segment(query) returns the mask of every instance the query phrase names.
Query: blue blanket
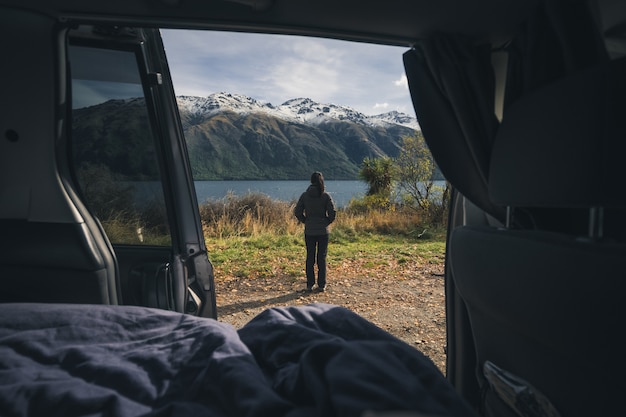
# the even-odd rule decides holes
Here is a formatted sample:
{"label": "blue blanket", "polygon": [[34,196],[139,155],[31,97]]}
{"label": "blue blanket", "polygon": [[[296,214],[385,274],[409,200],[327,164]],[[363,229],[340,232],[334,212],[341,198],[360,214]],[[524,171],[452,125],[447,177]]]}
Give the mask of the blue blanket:
{"label": "blue blanket", "polygon": [[25,304],[0,304],[0,416],[294,416],[361,416],[367,411],[409,410],[427,415],[450,416],[473,416],[472,412],[458,396],[432,362],[418,351],[344,308],[322,304],[266,310],[238,331],[231,326],[217,321],[153,309],[124,306]]}

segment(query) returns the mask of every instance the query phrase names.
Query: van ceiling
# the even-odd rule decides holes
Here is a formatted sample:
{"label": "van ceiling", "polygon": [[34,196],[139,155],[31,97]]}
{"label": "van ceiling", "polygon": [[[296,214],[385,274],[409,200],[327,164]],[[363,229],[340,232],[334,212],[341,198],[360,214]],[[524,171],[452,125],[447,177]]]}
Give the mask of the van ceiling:
{"label": "van ceiling", "polygon": [[[62,19],[74,19],[90,22],[106,22],[121,25],[153,26],[175,28],[213,29],[310,35],[397,45],[410,46],[417,40],[437,32],[471,35],[477,39],[499,42],[509,37],[542,0],[313,0],[132,0],[81,1],[77,0],[0,0],[0,4],[37,11]],[[626,54],[626,0],[588,0],[597,6],[597,16],[607,37],[607,47],[614,57]],[[573,0],[544,0],[567,3]]]}
{"label": "van ceiling", "polygon": [[490,37],[506,35],[524,19],[540,0],[533,0],[363,0],[325,0],[305,1],[283,0],[141,0],[137,1],[119,0],[94,1],[58,0],[0,0],[1,4],[42,11],[53,16],[130,24],[152,25],[164,27],[211,28],[316,35],[403,45],[409,45],[418,39],[434,32],[461,33],[482,37],[486,35]]}

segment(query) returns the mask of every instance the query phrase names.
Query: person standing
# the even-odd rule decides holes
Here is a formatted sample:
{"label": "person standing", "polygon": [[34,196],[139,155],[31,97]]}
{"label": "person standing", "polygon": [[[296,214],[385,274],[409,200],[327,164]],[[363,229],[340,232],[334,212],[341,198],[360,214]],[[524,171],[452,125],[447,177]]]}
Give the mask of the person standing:
{"label": "person standing", "polygon": [[305,239],[307,255],[306,262],[307,291],[312,291],[315,281],[314,266],[317,262],[318,272],[317,286],[319,291],[326,291],[326,279],[327,265],[326,261],[329,238],[329,225],[336,219],[336,211],[334,203],[331,197],[325,190],[325,185],[322,173],[314,172],[311,176],[310,184],[305,192],[300,197],[294,209],[294,214],[299,221],[305,225]]}

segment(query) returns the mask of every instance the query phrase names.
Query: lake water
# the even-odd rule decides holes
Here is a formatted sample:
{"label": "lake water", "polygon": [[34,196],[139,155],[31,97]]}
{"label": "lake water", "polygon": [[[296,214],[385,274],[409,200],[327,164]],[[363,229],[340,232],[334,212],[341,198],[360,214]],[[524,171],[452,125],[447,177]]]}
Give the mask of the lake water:
{"label": "lake water", "polygon": [[[224,197],[229,193],[241,196],[251,193],[260,193],[265,194],[273,199],[287,201],[297,200],[310,184],[308,180],[291,180],[279,181],[275,180],[261,181],[194,181],[199,205],[209,199],[220,199]],[[335,203],[338,208],[346,206],[352,198],[359,198],[364,196],[367,190],[367,183],[357,180],[325,180],[326,190],[332,197]]]}

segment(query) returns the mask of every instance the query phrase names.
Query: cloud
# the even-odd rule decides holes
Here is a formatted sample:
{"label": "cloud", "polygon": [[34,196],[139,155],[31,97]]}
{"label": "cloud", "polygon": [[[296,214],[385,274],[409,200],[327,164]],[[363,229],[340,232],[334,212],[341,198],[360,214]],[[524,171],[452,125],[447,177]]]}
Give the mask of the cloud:
{"label": "cloud", "polygon": [[384,107],[372,107],[372,103],[401,111],[410,106],[408,89],[397,89],[394,85],[406,85],[406,76],[390,84],[394,74],[402,73],[403,69],[401,56],[405,48],[310,37],[229,32],[175,30],[162,30],[176,94],[205,96],[220,91],[242,94],[277,105],[289,99],[297,97],[307,97],[316,101],[348,106],[367,114]]}
{"label": "cloud", "polygon": [[343,51],[323,41],[312,38],[282,38],[282,42],[279,46],[280,50],[270,60],[260,57],[260,61],[264,62],[255,76],[260,82],[259,90],[263,91],[276,105],[295,97],[307,97],[322,102],[331,100],[337,95],[341,88],[341,79]]}
{"label": "cloud", "polygon": [[389,103],[385,103],[387,102],[383,103],[376,103],[373,108],[376,110],[383,109],[387,109],[389,107]]}
{"label": "cloud", "polygon": [[405,74],[402,74],[401,77],[393,82],[395,86],[402,87],[407,87],[408,89],[408,82],[407,78]]}

